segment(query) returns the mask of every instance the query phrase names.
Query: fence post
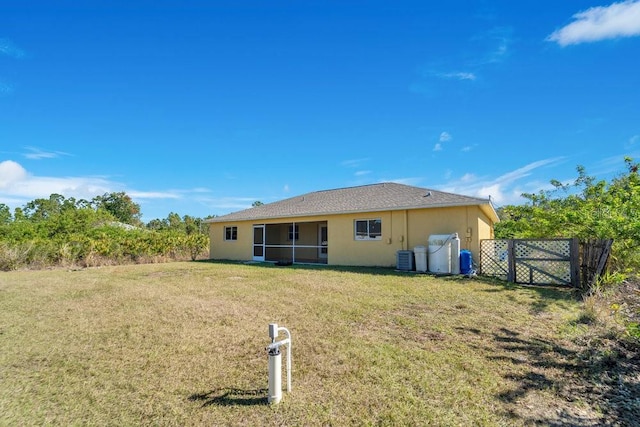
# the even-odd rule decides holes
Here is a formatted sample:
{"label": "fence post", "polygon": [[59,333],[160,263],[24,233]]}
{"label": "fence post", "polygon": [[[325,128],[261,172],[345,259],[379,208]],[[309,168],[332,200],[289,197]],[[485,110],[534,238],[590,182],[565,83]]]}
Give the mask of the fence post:
{"label": "fence post", "polygon": [[515,282],[516,278],[515,252],[515,242],[513,239],[509,239],[508,242],[507,256],[508,258],[508,274],[507,278],[508,282],[513,283]]}
{"label": "fence post", "polygon": [[580,243],[578,238],[573,237],[570,242],[570,265],[571,283],[573,288],[580,288],[581,284],[580,275],[580,269],[581,265],[580,258]]}

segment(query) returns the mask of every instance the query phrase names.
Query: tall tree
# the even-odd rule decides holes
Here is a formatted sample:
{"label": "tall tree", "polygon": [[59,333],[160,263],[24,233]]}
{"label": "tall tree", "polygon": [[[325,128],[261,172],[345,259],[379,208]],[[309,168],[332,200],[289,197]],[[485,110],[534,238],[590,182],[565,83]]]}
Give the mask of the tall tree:
{"label": "tall tree", "polygon": [[194,234],[200,232],[202,227],[202,219],[185,215],[183,218],[184,226],[186,234]]}
{"label": "tall tree", "polygon": [[170,230],[181,231],[184,227],[180,215],[174,212],[170,212],[167,217],[166,221]]}
{"label": "tall tree", "polygon": [[93,205],[99,210],[103,210],[108,212],[118,221],[127,224],[138,226],[141,224],[140,218],[141,214],[140,205],[136,203],[124,192],[111,192],[100,196],[96,196],[92,201]]}
{"label": "tall tree", "polygon": [[157,218],[152,220],[147,223],[146,227],[151,230],[162,230],[166,228],[166,225],[164,221],[160,219]]}
{"label": "tall tree", "polygon": [[26,220],[26,216],[23,209],[20,207],[16,207],[14,210],[14,214],[13,216],[14,222],[18,222]]}
{"label": "tall tree", "polygon": [[44,220],[58,214],[62,211],[62,207],[65,200],[64,196],[54,193],[47,199],[39,198],[27,203],[24,208],[24,212],[27,218],[36,221]]}
{"label": "tall tree", "polygon": [[7,205],[0,203],[0,225],[7,224],[11,223],[12,217],[11,212],[9,207]]}

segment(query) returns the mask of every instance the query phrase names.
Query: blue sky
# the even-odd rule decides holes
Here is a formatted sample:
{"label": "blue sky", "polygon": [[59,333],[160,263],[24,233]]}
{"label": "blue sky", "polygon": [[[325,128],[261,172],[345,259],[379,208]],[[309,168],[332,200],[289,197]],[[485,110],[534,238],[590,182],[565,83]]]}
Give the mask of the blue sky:
{"label": "blue sky", "polygon": [[0,18],[0,203],[15,207],[52,193],[88,199],[106,192],[124,191],[142,206],[143,219],[164,218],[171,212],[199,217],[219,215],[249,207],[253,201],[269,202],[312,191],[389,181],[483,197],[490,196],[497,206],[524,202],[519,194],[547,189],[550,179],[573,180],[577,164],[585,166],[588,173],[605,179],[624,171],[624,155],[640,159],[640,1],[459,1],[455,2],[395,1],[58,1],[3,2]]}

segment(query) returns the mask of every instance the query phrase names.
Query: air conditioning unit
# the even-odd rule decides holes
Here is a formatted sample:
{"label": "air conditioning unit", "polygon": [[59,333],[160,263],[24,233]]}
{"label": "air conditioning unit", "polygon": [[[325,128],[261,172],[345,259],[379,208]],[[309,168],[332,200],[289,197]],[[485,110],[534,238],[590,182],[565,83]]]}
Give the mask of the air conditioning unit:
{"label": "air conditioning unit", "polygon": [[413,251],[409,250],[401,250],[397,251],[397,255],[396,260],[397,270],[404,271],[410,271],[414,270],[414,255]]}

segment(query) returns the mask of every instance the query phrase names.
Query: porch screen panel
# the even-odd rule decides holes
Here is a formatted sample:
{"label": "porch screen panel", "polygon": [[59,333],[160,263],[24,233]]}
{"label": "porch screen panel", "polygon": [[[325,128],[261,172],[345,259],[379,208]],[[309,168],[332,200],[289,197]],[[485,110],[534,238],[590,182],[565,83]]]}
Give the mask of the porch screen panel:
{"label": "porch screen panel", "polygon": [[293,262],[293,248],[283,247],[273,247],[269,246],[266,248],[265,261],[273,261],[275,262],[280,261],[284,261]]}

